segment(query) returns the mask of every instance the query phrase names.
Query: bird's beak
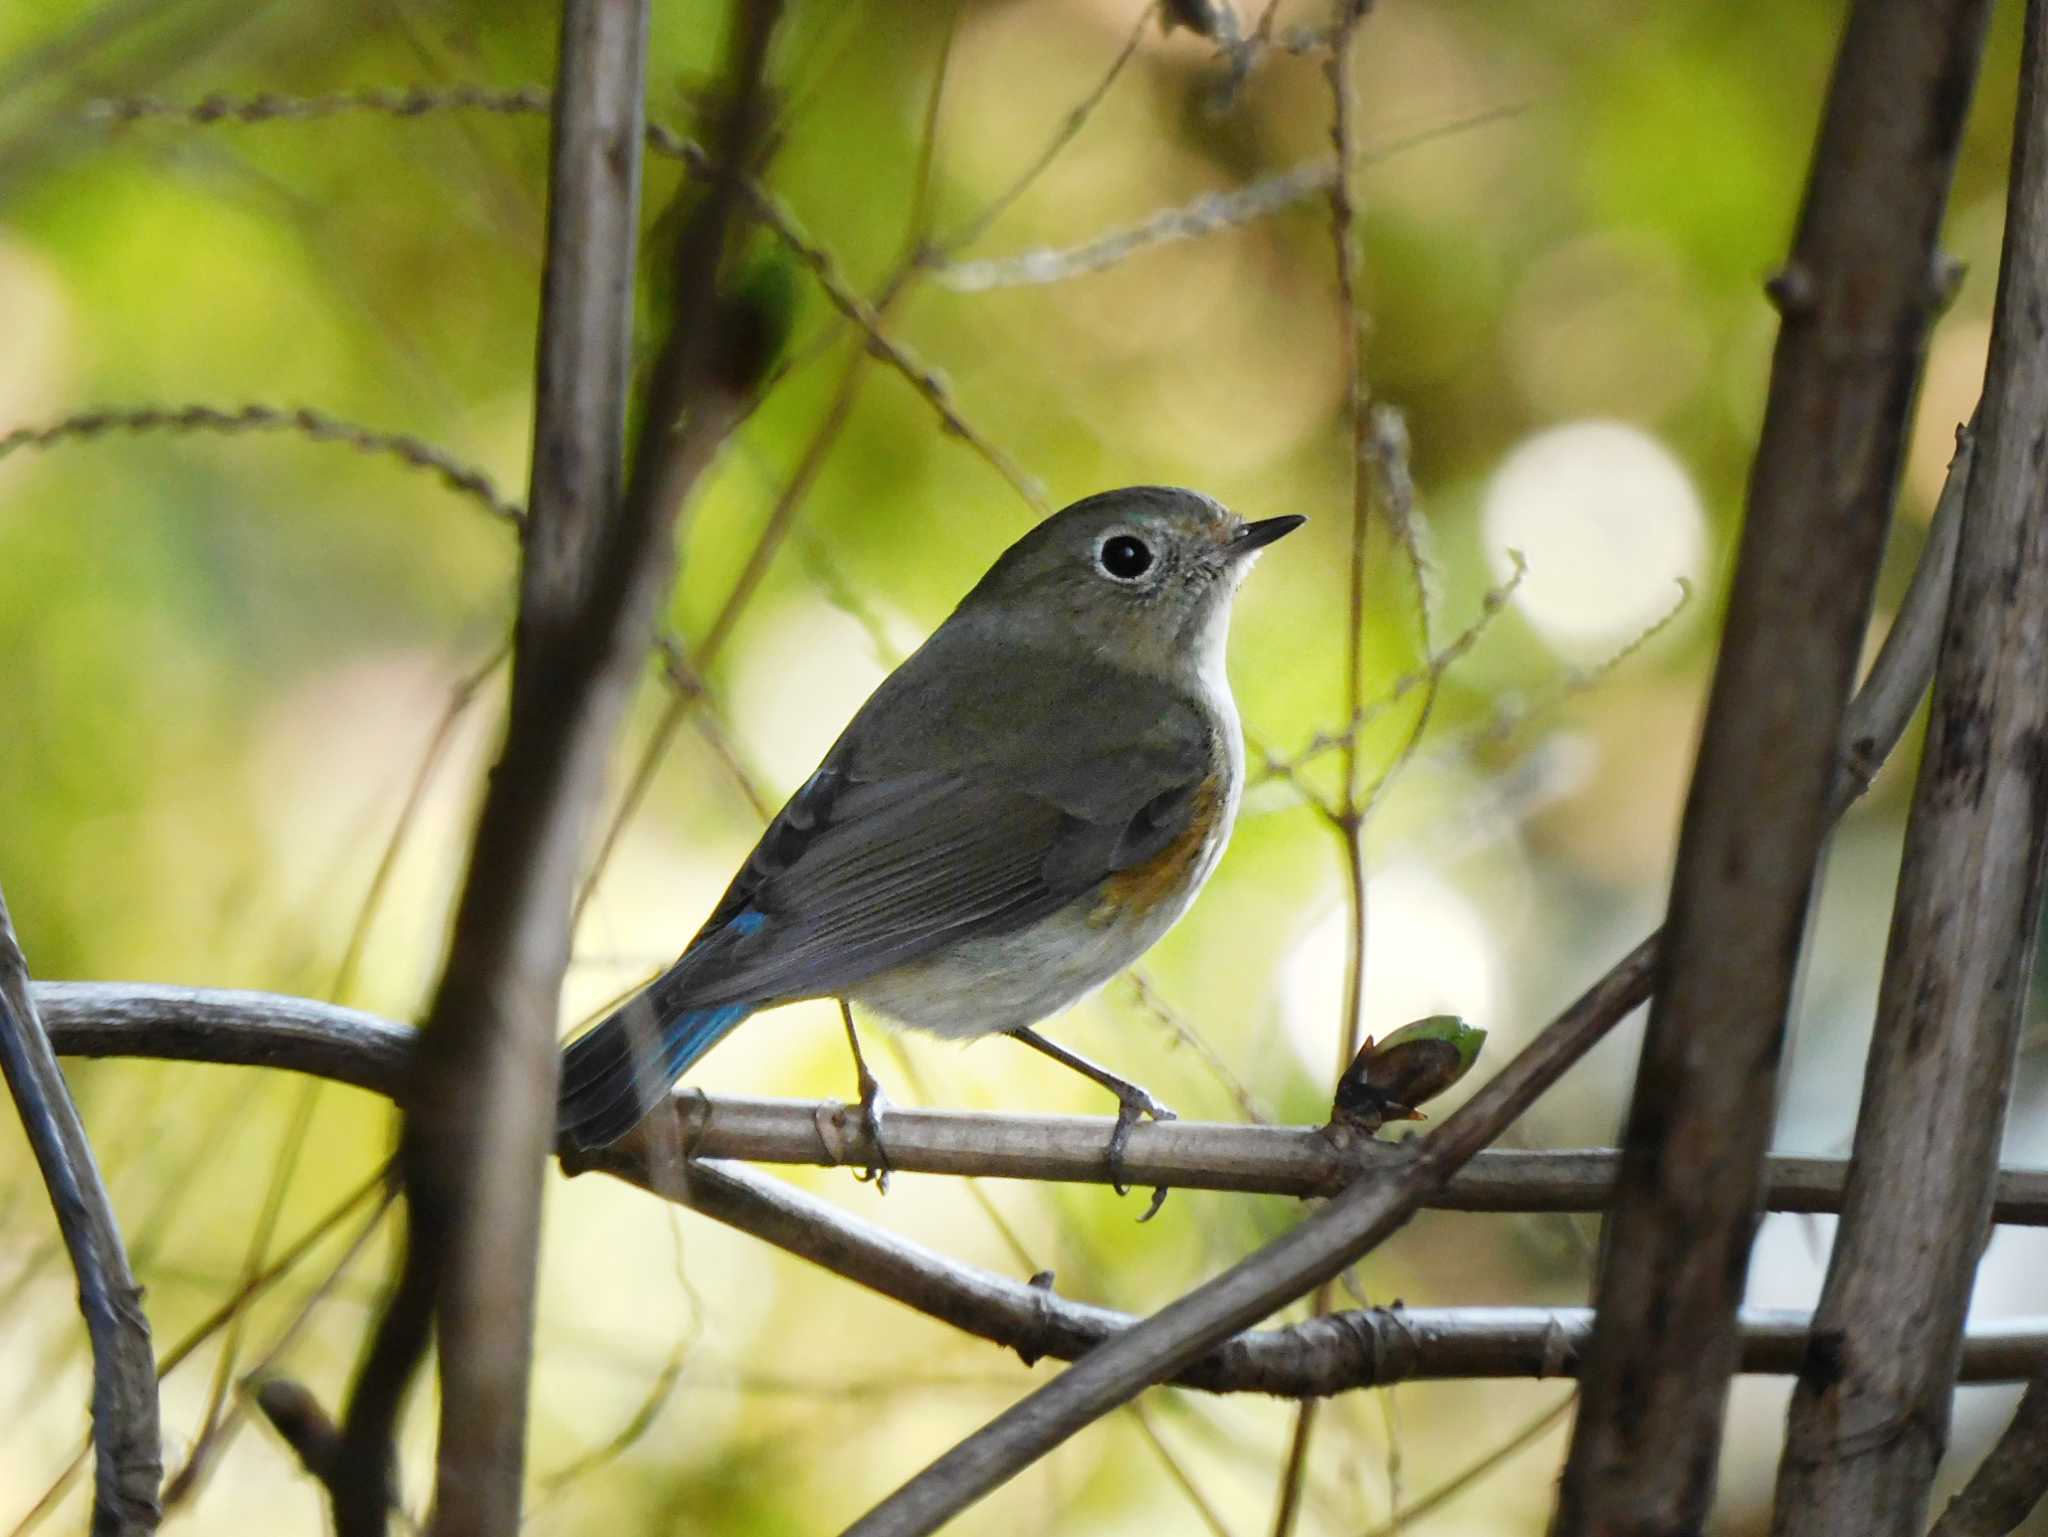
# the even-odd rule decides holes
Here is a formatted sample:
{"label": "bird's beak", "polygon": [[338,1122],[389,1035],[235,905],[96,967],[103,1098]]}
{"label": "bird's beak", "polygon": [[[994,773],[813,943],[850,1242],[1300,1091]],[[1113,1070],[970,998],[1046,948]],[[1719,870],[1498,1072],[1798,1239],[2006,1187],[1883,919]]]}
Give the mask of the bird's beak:
{"label": "bird's beak", "polygon": [[1242,558],[1278,540],[1303,525],[1307,520],[1303,515],[1283,515],[1246,524],[1224,547],[1226,555]]}

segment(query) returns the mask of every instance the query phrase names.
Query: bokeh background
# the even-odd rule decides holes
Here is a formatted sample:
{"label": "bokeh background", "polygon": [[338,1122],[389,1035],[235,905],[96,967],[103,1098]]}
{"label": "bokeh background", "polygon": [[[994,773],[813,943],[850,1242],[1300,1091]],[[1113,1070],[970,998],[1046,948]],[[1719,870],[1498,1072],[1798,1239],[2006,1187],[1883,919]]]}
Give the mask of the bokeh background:
{"label": "bokeh background", "polygon": [[[1373,393],[1406,416],[1438,645],[1471,627],[1521,551],[1528,575],[1447,674],[1428,729],[1370,822],[1366,1019],[1375,1030],[1452,1009],[1492,1032],[1481,1079],[1657,919],[1775,335],[1760,283],[1787,246],[1842,7],[1383,0],[1355,46],[1366,365]],[[0,878],[37,974],[300,991],[410,1019],[427,995],[502,702],[502,672],[450,718],[451,702],[503,639],[516,565],[513,531],[427,476],[333,445],[271,434],[108,436],[0,456]],[[99,405],[304,405],[432,442],[523,496],[547,137],[541,120],[459,112],[214,125],[106,122],[96,99],[545,84],[555,16],[541,3],[15,0],[0,10],[0,434]],[[979,289],[1014,266],[917,275],[889,312],[889,332],[939,373],[961,416],[1060,501],[1135,480],[1198,485],[1251,516],[1308,512],[1311,526],[1265,559],[1239,605],[1231,668],[1254,743],[1287,758],[1341,723],[1351,465],[1329,202],[1316,194],[1253,221],[1134,247],[1102,270]],[[550,1184],[532,1456],[535,1531],[829,1532],[1047,1374],[653,1199],[595,1178]],[[1020,494],[848,331],[801,272],[791,365],[686,514],[674,629],[701,644],[806,454],[823,452],[775,558],[708,665],[709,697],[670,740],[582,915],[564,1030],[667,959],[692,932],[759,828],[742,777],[775,800],[798,784],[866,692],[1035,516]],[[884,284],[920,223],[968,263],[1078,247],[1330,155],[1331,98],[1321,59],[1268,49],[1237,82],[1213,44],[1117,0],[911,5],[795,4],[772,68],[784,113],[770,183],[861,292]],[[1339,842],[1285,779],[1263,779],[1210,891],[1145,966],[1153,1003],[1119,981],[1052,1031],[1200,1118],[1322,1119],[1336,1061],[1346,913]],[[372,1173],[393,1135],[385,1104],[244,1070],[79,1062],[71,1070],[167,1347],[236,1291],[267,1203],[281,1198],[272,1254]],[[1292,1201],[1180,1192],[1148,1227],[1109,1191],[899,1177],[886,1198],[840,1171],[787,1176],[886,1226],[1010,1275],[1052,1268],[1068,1296],[1147,1311],[1299,1218]],[[1416,1384],[1333,1402],[1318,1425],[1300,1530],[1366,1533],[1527,1430],[1523,1447],[1404,1529],[1440,1535],[1540,1532],[1563,1442],[1561,1383]],[[1293,1413],[1287,1404],[1160,1393],[1091,1431],[959,1523],[976,1532],[1265,1531]],[[1910,780],[1896,763],[1834,840],[1783,1093],[1781,1149],[1847,1149]],[[11,1124],[0,1158],[0,1532],[37,1504],[80,1442],[87,1375],[69,1282],[33,1168]],[[2018,28],[2002,9],[1947,228],[1969,278],[1935,338],[1879,609],[1897,601],[1983,366],[1999,244]],[[1586,1296],[1595,1227],[1572,1219],[1429,1214],[1370,1259],[1355,1291],[1375,1303],[1576,1303]],[[909,1041],[876,1059],[897,1100],[1101,1112],[1100,1096],[1008,1045]],[[851,1077],[833,1010],[805,1005],[753,1021],[694,1074],[710,1091],[843,1096]],[[320,1502],[280,1442],[248,1428],[174,1520],[210,1532],[322,1530]],[[286,1344],[278,1365],[337,1402],[389,1256],[383,1229]],[[1787,1385],[1751,1378],[1735,1394],[1717,1531],[1762,1531]],[[687,132],[705,107],[724,10],[695,2],[657,5],[651,116]],[[1631,1026],[1574,1073],[1516,1131],[1529,1146],[1611,1142],[1636,1041]],[[1365,647],[1374,698],[1421,660],[1402,566],[1376,536]],[[1816,1294],[1830,1223],[1773,1217],[1758,1244],[1752,1300],[1801,1306]],[[277,1344],[346,1247],[346,1226],[248,1314],[237,1371]],[[2036,1234],[2001,1232],[1986,1258],[1976,1316],[2025,1311],[2048,1253]],[[216,1340],[167,1380],[170,1462],[203,1424]],[[976,217],[1030,169],[1135,35],[1135,51],[1065,149],[983,229]],[[2003,1422],[2009,1392],[1961,1394],[1950,1482]],[[2039,1060],[2027,1057],[2010,1159],[2048,1162]],[[616,797],[670,701],[651,668],[617,761]],[[423,762],[432,772],[357,955],[366,895]],[[1394,761],[1420,703],[1412,690],[1366,731],[1368,777]],[[432,1413],[416,1403],[406,1466],[424,1490]],[[649,221],[679,181],[673,162],[649,161]],[[1283,7],[1276,36],[1326,20],[1320,7]],[[47,1529],[83,1524],[74,1489]],[[1334,757],[1302,772],[1327,794]]]}

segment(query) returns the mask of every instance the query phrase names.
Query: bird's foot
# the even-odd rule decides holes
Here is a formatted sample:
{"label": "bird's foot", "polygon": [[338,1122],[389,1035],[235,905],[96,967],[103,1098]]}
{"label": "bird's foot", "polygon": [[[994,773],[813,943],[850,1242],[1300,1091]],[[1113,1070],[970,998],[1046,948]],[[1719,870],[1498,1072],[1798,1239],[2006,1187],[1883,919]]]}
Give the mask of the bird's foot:
{"label": "bird's foot", "polygon": [[[1125,1156],[1130,1137],[1141,1116],[1160,1122],[1176,1119],[1175,1113],[1144,1089],[1120,1077],[1088,1059],[1059,1046],[1028,1027],[1019,1027],[1010,1032],[1016,1039],[1086,1077],[1118,1098],[1119,1112],[1107,1152],[1108,1172],[1113,1187],[1119,1195],[1129,1194],[1130,1184],[1126,1177]],[[1141,1221],[1148,1221],[1161,1208],[1167,1192],[1165,1187],[1158,1187]]]}
{"label": "bird's foot", "polygon": [[870,1154],[870,1161],[854,1175],[859,1181],[875,1183],[878,1193],[887,1194],[891,1169],[883,1133],[883,1125],[888,1105],[888,1098],[880,1083],[862,1063],[858,1081],[861,1132]]}
{"label": "bird's foot", "polygon": [[842,998],[839,1002],[847,1038],[856,1068],[862,1131],[870,1151],[870,1162],[855,1177],[863,1182],[873,1181],[879,1194],[887,1194],[891,1169],[882,1132],[882,1125],[888,1101],[879,1081],[870,1071],[864,1057],[849,1004]]}
{"label": "bird's foot", "polygon": [[[1125,1160],[1130,1138],[1140,1119],[1148,1117],[1156,1123],[1177,1119],[1176,1113],[1140,1086],[1119,1080],[1113,1091],[1118,1096],[1119,1108],[1107,1151],[1107,1163],[1113,1189],[1121,1196],[1130,1192]],[[1140,1222],[1148,1221],[1162,1208],[1169,1187],[1156,1186],[1147,1209],[1139,1218]]]}

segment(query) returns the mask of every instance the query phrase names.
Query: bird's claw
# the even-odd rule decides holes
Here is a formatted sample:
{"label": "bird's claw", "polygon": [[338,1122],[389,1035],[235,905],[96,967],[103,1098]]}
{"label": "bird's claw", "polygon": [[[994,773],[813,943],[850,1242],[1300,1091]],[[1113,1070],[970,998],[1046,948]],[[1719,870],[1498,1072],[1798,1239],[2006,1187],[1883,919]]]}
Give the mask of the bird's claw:
{"label": "bird's claw", "polygon": [[[1148,1117],[1156,1123],[1178,1119],[1175,1112],[1137,1085],[1125,1084],[1118,1092],[1119,1109],[1107,1151],[1107,1161],[1111,1184],[1118,1196],[1129,1194],[1131,1187],[1126,1177],[1125,1158],[1131,1134],[1141,1118]],[[1155,1187],[1150,1204],[1138,1220],[1149,1221],[1163,1205],[1168,1187]]]}
{"label": "bird's claw", "polygon": [[875,1183],[878,1193],[887,1194],[891,1169],[882,1130],[888,1099],[880,1083],[862,1063],[858,1081],[861,1132],[871,1154],[871,1161],[854,1175],[858,1181]]}

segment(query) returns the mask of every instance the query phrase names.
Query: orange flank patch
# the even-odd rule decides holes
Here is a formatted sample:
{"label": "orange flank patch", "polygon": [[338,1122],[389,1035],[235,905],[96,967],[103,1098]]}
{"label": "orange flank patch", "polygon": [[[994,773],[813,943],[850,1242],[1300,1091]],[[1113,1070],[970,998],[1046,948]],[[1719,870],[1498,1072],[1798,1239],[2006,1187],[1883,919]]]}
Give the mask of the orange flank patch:
{"label": "orange flank patch", "polygon": [[1185,891],[1210,840],[1220,808],[1220,779],[1211,775],[1195,790],[1186,827],[1151,859],[1113,874],[1102,883],[1097,902],[1088,916],[1092,926],[1105,927],[1124,917],[1141,917],[1162,904],[1173,901]]}

